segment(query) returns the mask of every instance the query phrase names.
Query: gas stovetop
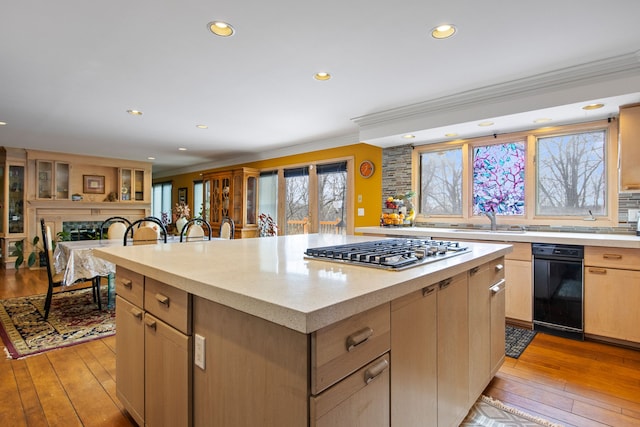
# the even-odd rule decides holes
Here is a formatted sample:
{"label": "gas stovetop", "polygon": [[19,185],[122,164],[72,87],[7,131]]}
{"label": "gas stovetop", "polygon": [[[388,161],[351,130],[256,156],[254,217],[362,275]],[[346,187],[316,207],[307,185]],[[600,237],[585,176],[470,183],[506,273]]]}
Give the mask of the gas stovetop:
{"label": "gas stovetop", "polygon": [[305,258],[356,265],[398,271],[432,262],[438,261],[469,252],[470,248],[462,246],[459,242],[412,238],[396,238],[315,248],[308,248],[305,252]]}

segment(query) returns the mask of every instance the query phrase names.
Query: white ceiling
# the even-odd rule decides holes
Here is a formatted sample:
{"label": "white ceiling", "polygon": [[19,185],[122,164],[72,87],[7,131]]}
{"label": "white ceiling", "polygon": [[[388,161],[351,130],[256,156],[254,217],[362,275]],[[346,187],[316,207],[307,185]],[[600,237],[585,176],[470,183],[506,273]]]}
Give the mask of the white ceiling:
{"label": "white ceiling", "polygon": [[[0,145],[140,160],[153,156],[155,176],[365,141],[383,147],[408,143],[401,135],[408,132],[415,133],[414,144],[442,141],[446,132],[457,132],[461,137],[531,128],[534,118],[549,117],[553,124],[615,116],[619,103],[640,102],[640,0],[617,0],[608,3],[597,0],[459,0],[455,1],[403,0],[336,0],[204,1],[111,0],[106,2],[80,0],[0,0],[0,122]],[[230,38],[216,37],[207,30],[208,21],[225,19],[238,31]],[[430,29],[442,23],[454,23],[459,31],[452,39],[437,41],[430,36]],[[587,112],[578,107],[595,100],[606,103],[606,109]],[[334,78],[322,83],[311,78],[318,71],[330,71]],[[496,123],[493,127],[478,129],[477,122],[491,118]],[[128,108],[144,111],[140,118],[126,114]],[[208,124],[208,130],[196,129],[197,124]]]}

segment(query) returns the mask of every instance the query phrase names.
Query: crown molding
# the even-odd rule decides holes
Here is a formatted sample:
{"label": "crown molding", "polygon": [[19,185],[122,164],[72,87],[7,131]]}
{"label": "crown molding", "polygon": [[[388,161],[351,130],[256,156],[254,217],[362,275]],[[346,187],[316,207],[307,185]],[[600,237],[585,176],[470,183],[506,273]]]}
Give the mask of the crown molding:
{"label": "crown molding", "polygon": [[463,109],[482,104],[501,102],[533,95],[574,88],[610,80],[614,80],[632,76],[638,76],[640,72],[640,50],[629,53],[589,62],[498,84],[483,87],[404,106],[356,117],[351,119],[363,129],[382,124],[387,124],[409,118]]}

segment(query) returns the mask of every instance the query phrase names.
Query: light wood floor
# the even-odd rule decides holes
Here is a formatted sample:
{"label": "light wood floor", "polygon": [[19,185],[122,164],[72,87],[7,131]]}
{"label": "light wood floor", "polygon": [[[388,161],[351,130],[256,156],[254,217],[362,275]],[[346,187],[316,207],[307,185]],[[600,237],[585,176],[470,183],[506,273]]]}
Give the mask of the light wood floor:
{"label": "light wood floor", "polygon": [[[586,427],[595,426],[640,426],[640,351],[632,350],[591,342],[579,342],[539,333],[519,359],[508,358],[498,374],[486,390],[486,394],[527,412],[566,426]],[[130,426],[135,425],[123,409],[115,394],[115,338],[111,337],[19,360],[0,359],[0,418],[2,426]],[[0,270],[0,299],[46,292],[46,274],[44,270],[36,271],[22,270],[16,274],[14,270]]]}

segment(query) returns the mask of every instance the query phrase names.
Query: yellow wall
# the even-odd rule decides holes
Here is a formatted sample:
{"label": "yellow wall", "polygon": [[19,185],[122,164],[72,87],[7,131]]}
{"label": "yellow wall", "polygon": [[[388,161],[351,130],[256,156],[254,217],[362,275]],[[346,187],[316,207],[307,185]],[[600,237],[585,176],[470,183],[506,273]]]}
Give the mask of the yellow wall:
{"label": "yellow wall", "polygon": [[[301,165],[314,162],[321,162],[325,160],[353,156],[355,165],[354,178],[355,183],[353,204],[355,217],[354,222],[354,227],[378,225],[382,206],[382,149],[362,143],[352,145],[316,151],[247,163],[227,166],[223,168],[210,169],[197,172],[172,176],[153,180],[154,183],[171,181],[173,184],[172,207],[177,200],[178,188],[184,187],[188,188],[188,204],[193,209],[193,182],[201,180],[201,173],[240,167],[250,167],[260,169],[273,169],[291,165]],[[369,179],[362,178],[357,171],[358,165],[364,160],[371,160],[375,166],[375,173]],[[358,208],[364,208],[365,216],[357,217]],[[362,202],[357,202],[360,194]],[[198,215],[196,210],[193,214]]]}

